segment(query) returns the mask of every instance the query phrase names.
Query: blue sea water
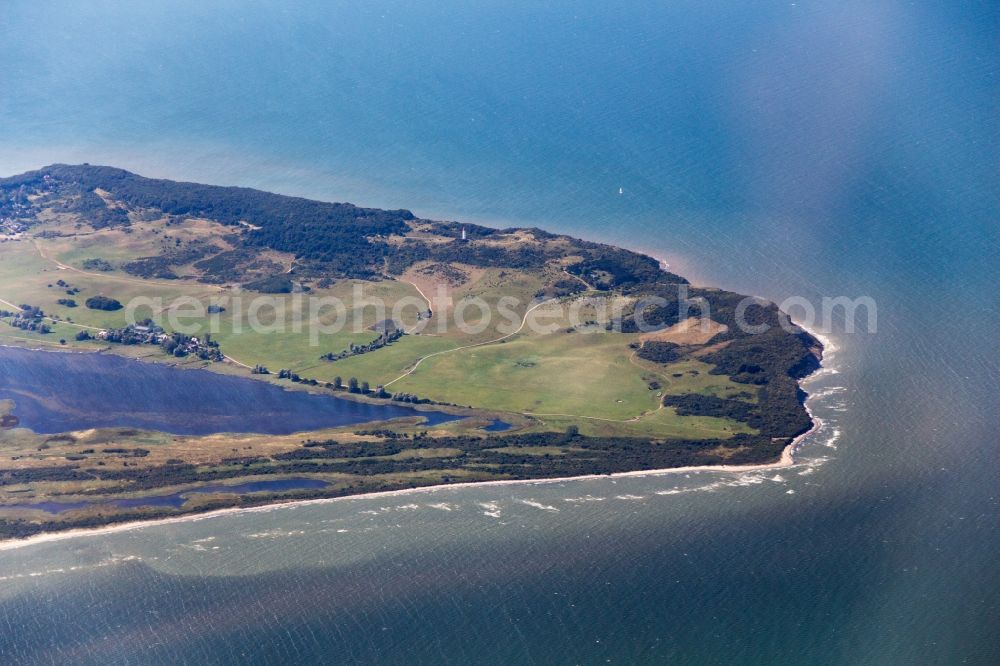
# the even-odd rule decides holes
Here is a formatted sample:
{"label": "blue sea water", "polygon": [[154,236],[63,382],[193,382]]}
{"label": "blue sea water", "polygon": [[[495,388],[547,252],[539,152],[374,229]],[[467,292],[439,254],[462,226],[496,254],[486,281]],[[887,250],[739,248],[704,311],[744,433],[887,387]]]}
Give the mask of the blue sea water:
{"label": "blue sea water", "polygon": [[877,333],[848,333],[834,320],[829,370],[807,385],[821,430],[805,440],[795,467],[761,472],[687,474],[536,485],[469,488],[260,511],[0,550],[0,661],[7,663],[227,663],[248,661],[373,663],[988,664],[1000,663],[1000,475],[997,471],[1000,328],[1000,8],[993,2],[521,2],[126,3],[109,1],[88,4],[7,2],[0,13],[0,172],[8,174],[56,161],[115,164],[148,175],[248,186],[368,205],[409,208],[424,216],[539,226],[653,252],[693,280],[775,299],[870,296],[878,305]]}

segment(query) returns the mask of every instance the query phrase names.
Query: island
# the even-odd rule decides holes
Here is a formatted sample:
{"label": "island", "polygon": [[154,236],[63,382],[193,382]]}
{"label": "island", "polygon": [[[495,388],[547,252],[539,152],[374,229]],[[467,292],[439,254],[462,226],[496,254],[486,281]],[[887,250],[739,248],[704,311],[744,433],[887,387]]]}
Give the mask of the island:
{"label": "island", "polygon": [[[250,189],[150,179],[114,167],[59,164],[0,180],[0,346],[64,353],[45,362],[66,364],[38,377],[0,358],[0,538],[278,502],[456,484],[554,479],[689,467],[774,464],[813,426],[799,382],[820,367],[823,344],[768,301],[690,283],[649,255],[534,228],[505,228],[423,219],[406,210],[385,210],[302,199]],[[220,410],[256,381],[292,400],[314,400],[269,412],[247,399],[231,405],[249,417],[227,420]],[[90,359],[138,359],[127,366],[89,364],[70,381],[71,367],[84,351]],[[367,410],[338,421],[319,420],[340,405]],[[207,372],[235,383],[197,392]],[[170,372],[147,381],[143,369],[167,364]],[[45,410],[60,416],[59,432],[43,426]],[[93,373],[90,387],[79,373]]]}

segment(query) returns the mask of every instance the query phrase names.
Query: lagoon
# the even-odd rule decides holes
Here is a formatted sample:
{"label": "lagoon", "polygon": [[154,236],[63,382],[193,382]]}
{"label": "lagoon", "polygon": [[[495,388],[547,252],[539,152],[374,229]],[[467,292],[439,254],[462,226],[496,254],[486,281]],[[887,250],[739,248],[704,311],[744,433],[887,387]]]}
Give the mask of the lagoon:
{"label": "lagoon", "polygon": [[361,403],[333,396],[290,390],[262,381],[127,359],[107,353],[59,353],[0,347],[0,400],[13,400],[19,425],[45,435],[91,428],[122,427],[162,431],[179,435],[203,435],[226,432],[281,435],[404,417],[423,416],[429,426],[459,418],[442,412],[420,411],[394,404]]}
{"label": "lagoon", "polygon": [[772,298],[870,295],[880,304],[878,333],[850,335],[835,325],[831,372],[809,385],[811,407],[826,427],[805,441],[797,467],[777,473],[708,473],[509,487],[448,488],[430,494],[297,505],[47,542],[0,552],[0,647],[2,663],[243,663],[516,664],[1000,664],[1000,476],[997,471],[1000,245],[998,4],[833,1],[492,3],[285,3],[175,2],[36,3],[5,2],[0,38],[4,91],[0,98],[0,171],[9,175],[55,162],[113,164],[150,176],[233,185],[504,226],[530,225],[653,252],[693,281]]}

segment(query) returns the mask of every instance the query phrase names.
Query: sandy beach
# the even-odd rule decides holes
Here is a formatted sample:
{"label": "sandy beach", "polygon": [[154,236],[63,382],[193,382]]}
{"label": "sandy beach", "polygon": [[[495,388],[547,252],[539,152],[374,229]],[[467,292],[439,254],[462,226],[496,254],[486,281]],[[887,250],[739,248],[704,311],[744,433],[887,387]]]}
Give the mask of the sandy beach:
{"label": "sandy beach", "polygon": [[[255,507],[235,507],[173,517],[125,522],[96,528],[78,529],[38,534],[22,539],[0,541],[0,551],[12,550],[42,543],[110,534],[172,524],[205,520],[241,513],[254,513],[281,510],[303,506],[327,504],[331,503],[426,494],[468,488],[545,485],[606,479],[646,477],[705,472],[738,473],[787,468],[795,464],[794,453],[806,438],[822,430],[824,423],[809,410],[808,397],[805,405],[813,424],[811,429],[797,437],[784,448],[779,459],[772,463],[744,465],[716,465],[690,466],[616,473],[608,475],[599,474],[541,479],[505,480],[446,484],[328,498],[283,501]],[[837,347],[827,337],[805,328],[824,345],[824,362]],[[834,369],[825,363],[822,368],[800,382],[803,386],[826,372]]]}
{"label": "sandy beach", "polygon": [[546,485],[591,480],[657,476],[672,474],[698,472],[721,472],[740,473],[789,467],[794,464],[793,453],[800,439],[816,431],[819,427],[814,423],[814,428],[802,435],[784,449],[779,460],[773,463],[746,465],[719,465],[693,466],[624,472],[605,475],[587,475],[541,479],[505,480],[446,484],[358,494],[338,497],[283,501],[255,507],[235,507],[173,517],[125,522],[96,528],[78,529],[38,534],[22,539],[0,541],[0,551],[11,550],[39,543],[122,532],[163,525],[204,520],[240,513],[257,513],[305,506],[357,500],[427,494],[448,490],[508,486]]}
{"label": "sandy beach", "polygon": [[[170,524],[211,519],[238,513],[271,511],[297,507],[347,501],[431,493],[449,490],[505,486],[521,486],[564,483],[590,480],[657,476],[703,472],[740,473],[785,468],[795,465],[794,454],[804,439],[822,430],[823,422],[813,414],[808,405],[808,391],[805,406],[813,425],[808,431],[798,436],[784,448],[778,460],[772,463],[741,465],[716,465],[690,466],[615,473],[608,475],[597,474],[545,479],[522,479],[446,484],[387,491],[372,492],[339,497],[281,501],[254,507],[234,507],[173,517],[124,522],[96,528],[76,529],[38,534],[22,539],[0,541],[0,551],[20,548],[39,543],[114,533]],[[823,374],[833,371],[828,359],[837,348],[829,338],[801,324],[796,324],[821,342],[824,348],[821,368],[799,382],[801,387]],[[670,263],[661,257],[641,249],[637,251],[656,259],[663,270],[670,271]],[[38,349],[38,351],[55,351],[51,349]]]}

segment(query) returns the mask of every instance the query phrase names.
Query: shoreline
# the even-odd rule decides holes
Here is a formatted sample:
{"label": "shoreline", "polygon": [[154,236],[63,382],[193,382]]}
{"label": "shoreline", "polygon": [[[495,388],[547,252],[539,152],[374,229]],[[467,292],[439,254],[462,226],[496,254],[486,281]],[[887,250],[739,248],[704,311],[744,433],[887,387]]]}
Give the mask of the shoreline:
{"label": "shoreline", "polygon": [[[744,465],[729,465],[725,464],[675,467],[647,470],[538,479],[518,479],[431,485],[388,491],[380,491],[335,497],[277,501],[249,507],[230,507],[199,513],[192,513],[153,519],[125,521],[92,528],[80,528],[44,532],[20,539],[0,540],[0,552],[52,541],[122,532],[170,524],[196,521],[248,512],[261,512],[301,506],[325,504],[349,500],[360,500],[435,492],[445,489],[563,483],[602,479],[633,478],[684,473],[716,472],[723,473],[738,473],[787,468],[795,465],[794,454],[806,438],[822,430],[825,423],[813,413],[808,404],[812,396],[807,392],[803,404],[812,424],[809,430],[797,436],[783,448],[778,460],[770,463],[752,463]],[[818,368],[797,382],[800,387],[832,370],[828,358],[837,348],[829,338],[803,325],[791,322],[821,342],[822,350]],[[54,348],[26,347],[31,350],[59,353],[99,353],[106,350],[69,350],[53,344]],[[662,270],[670,272],[671,265],[667,260],[648,250],[636,249],[634,251],[656,259]],[[22,345],[0,343],[0,347],[27,348]],[[24,342],[34,342],[45,345],[46,341],[29,340],[25,338]],[[142,358],[126,357],[142,363]]]}
{"label": "shoreline", "polygon": [[12,550],[46,542],[131,531],[148,527],[197,521],[245,513],[265,512],[303,506],[329,504],[339,502],[432,493],[444,490],[525,485],[543,485],[592,480],[660,476],[677,473],[706,472],[739,473],[791,467],[795,464],[793,453],[800,439],[817,431],[822,425],[821,421],[814,420],[814,427],[801,435],[783,449],[779,460],[771,463],[760,463],[744,465],[714,465],[692,466],[623,472],[538,479],[518,479],[431,485],[387,491],[380,491],[335,497],[280,501],[251,507],[231,507],[204,512],[154,519],[129,521],[98,527],[45,532],[21,539],[0,540],[0,552]]}
{"label": "shoreline", "polygon": [[[823,420],[815,416],[808,404],[812,395],[807,393],[804,405],[812,423],[812,427],[792,440],[782,451],[778,460],[770,463],[755,463],[744,465],[714,465],[686,466],[605,474],[596,474],[540,479],[520,479],[442,484],[387,491],[379,491],[336,497],[281,501],[250,507],[231,507],[204,512],[144,520],[127,521],[93,528],[81,528],[40,533],[21,539],[0,540],[0,552],[14,550],[42,543],[125,532],[152,527],[212,519],[237,514],[275,511],[305,506],[329,504],[339,502],[432,493],[450,489],[455,490],[490,487],[544,485],[606,479],[653,477],[674,474],[709,472],[738,473],[789,468],[796,464],[794,455],[806,438],[821,431],[824,426]],[[820,368],[798,382],[800,387],[822,375],[824,370],[833,371],[832,367],[822,363],[837,348],[828,337],[802,327],[822,343],[824,350]]]}
{"label": "shoreline", "polygon": [[[287,385],[262,379],[214,370],[211,363],[196,367],[164,360],[151,359],[149,355],[134,356],[117,352],[112,346],[89,349],[70,348],[54,342],[9,336],[0,336],[0,349],[9,349],[43,353],[113,356],[131,362],[159,365],[187,372],[205,372],[220,376],[262,382],[290,393],[298,392],[368,405],[398,407],[416,412],[414,416],[404,416],[347,424],[335,428],[387,423],[397,420],[416,417],[427,418],[426,413],[448,414],[458,420],[480,417],[489,418],[495,415],[513,416],[511,413],[480,409],[445,403],[401,403],[368,395],[352,394],[345,390],[323,389],[318,385]],[[27,345],[9,344],[10,339],[50,346],[46,347],[36,347]],[[226,356],[221,364],[234,363],[242,367],[248,367]],[[290,434],[306,434],[312,431]],[[262,434],[258,433],[235,433],[240,434]],[[40,434],[59,434],[55,433],[35,433]],[[172,435],[178,434],[162,431]]]}

